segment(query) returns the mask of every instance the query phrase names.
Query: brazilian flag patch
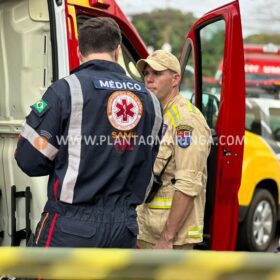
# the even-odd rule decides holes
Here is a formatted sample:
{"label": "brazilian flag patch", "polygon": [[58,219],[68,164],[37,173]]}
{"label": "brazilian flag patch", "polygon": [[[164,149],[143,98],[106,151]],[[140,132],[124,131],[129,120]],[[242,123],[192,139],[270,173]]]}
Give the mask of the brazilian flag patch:
{"label": "brazilian flag patch", "polygon": [[41,99],[41,100],[38,101],[34,104],[31,106],[39,113],[43,113],[41,112],[45,111],[48,106],[48,105],[45,101]]}

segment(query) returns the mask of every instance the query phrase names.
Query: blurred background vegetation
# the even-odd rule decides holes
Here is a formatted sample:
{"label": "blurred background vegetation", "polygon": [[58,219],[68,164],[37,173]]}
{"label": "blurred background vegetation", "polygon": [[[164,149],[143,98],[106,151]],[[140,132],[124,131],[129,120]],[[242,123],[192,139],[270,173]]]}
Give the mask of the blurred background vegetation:
{"label": "blurred background vegetation", "polygon": [[[133,15],[131,18],[133,24],[136,28],[146,45],[152,49],[161,49],[165,43],[173,48],[170,50],[179,58],[183,43],[188,31],[192,25],[197,19],[191,12],[187,13],[184,13],[179,10],[173,9],[163,9],[161,10],[155,10],[149,13],[144,13]],[[222,46],[224,42],[218,42],[224,40],[224,36],[221,36],[218,31],[207,43],[210,50],[209,54],[211,54],[208,60],[207,76],[213,76],[217,69],[217,59],[215,59],[214,55],[220,56],[220,50],[217,50],[216,46]],[[244,43],[255,43],[262,44],[273,43],[280,46],[280,31],[279,35],[275,34],[255,34],[244,38]]]}
{"label": "blurred background vegetation", "polygon": [[196,20],[196,19],[192,13],[182,13],[181,11],[173,9],[166,9],[162,10],[156,10],[149,13],[145,13],[139,14],[132,16],[132,22],[135,27],[146,44],[146,45],[155,49],[159,49],[162,48],[163,44],[168,42],[172,47],[172,51],[175,55],[179,56],[182,46],[183,42],[187,32]]}

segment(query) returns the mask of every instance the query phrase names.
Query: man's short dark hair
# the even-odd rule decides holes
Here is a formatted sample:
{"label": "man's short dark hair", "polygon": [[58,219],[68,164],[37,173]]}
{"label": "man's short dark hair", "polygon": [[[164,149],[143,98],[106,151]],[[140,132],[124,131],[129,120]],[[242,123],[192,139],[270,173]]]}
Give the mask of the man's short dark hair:
{"label": "man's short dark hair", "polygon": [[113,52],[121,43],[121,32],[119,27],[115,20],[107,17],[98,17],[96,18],[92,18],[85,21],[79,29],[78,39],[80,52],[85,56],[91,53],[96,53]]}

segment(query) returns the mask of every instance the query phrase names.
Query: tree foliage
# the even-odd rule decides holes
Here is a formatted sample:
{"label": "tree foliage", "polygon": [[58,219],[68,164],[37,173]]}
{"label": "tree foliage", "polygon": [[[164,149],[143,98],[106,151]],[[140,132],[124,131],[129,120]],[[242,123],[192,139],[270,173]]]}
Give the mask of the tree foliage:
{"label": "tree foliage", "polygon": [[245,38],[244,41],[245,43],[249,43],[262,44],[273,43],[277,45],[280,45],[280,35],[272,34],[268,34],[260,33],[262,34],[257,34],[251,35]]}
{"label": "tree foliage", "polygon": [[205,77],[214,77],[218,69],[219,65],[223,59],[224,50],[225,46],[225,24],[223,20],[213,22],[213,23],[204,27],[200,32],[201,44],[202,68],[204,78]]}
{"label": "tree foliage", "polygon": [[151,46],[155,49],[161,49],[164,43],[168,42],[172,47],[172,52],[178,57],[179,57],[184,40],[191,26],[196,20],[192,13],[182,13],[181,11],[174,9],[167,9],[163,10],[155,10],[150,13],[143,13],[132,16],[132,22],[147,46]]}
{"label": "tree foliage", "polygon": [[[145,13],[137,14],[132,16],[132,22],[147,46],[151,46],[155,49],[161,49],[164,43],[168,42],[172,48],[172,52],[179,58],[184,41],[190,28],[197,19],[192,13],[184,13],[179,10],[173,9],[166,9],[164,10],[155,10],[149,13]],[[225,32],[225,25],[217,24],[212,24],[202,29],[201,38],[201,43],[203,50],[202,62],[203,64],[203,76],[214,77],[219,65],[222,61],[224,49]],[[272,43],[280,45],[280,35],[272,34],[262,34],[251,35],[245,38],[244,39],[244,43],[256,43],[263,44]],[[204,29],[204,35],[202,35]]]}

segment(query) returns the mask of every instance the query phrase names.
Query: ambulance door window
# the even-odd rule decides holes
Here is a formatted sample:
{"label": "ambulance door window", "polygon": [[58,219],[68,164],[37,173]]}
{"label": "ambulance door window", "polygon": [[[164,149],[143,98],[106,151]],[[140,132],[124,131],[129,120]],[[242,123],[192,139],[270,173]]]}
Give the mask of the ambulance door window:
{"label": "ambulance door window", "polygon": [[136,67],[136,62],[133,58],[131,54],[127,48],[123,43],[121,46],[121,48],[118,63],[123,67],[126,72],[127,76],[128,75],[132,78],[139,81],[143,81],[142,80],[141,74],[138,71]]}

